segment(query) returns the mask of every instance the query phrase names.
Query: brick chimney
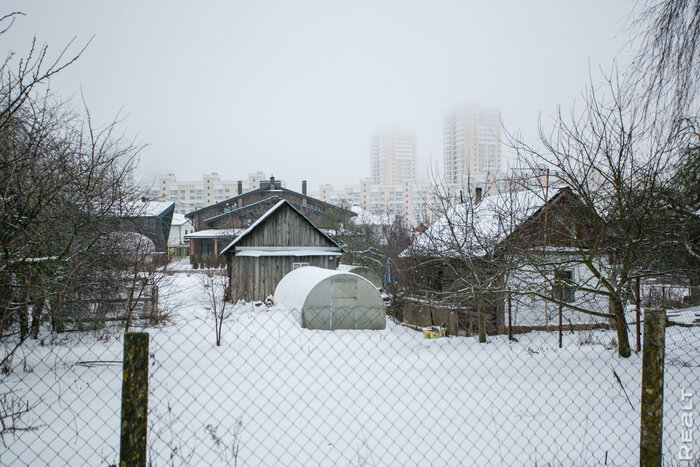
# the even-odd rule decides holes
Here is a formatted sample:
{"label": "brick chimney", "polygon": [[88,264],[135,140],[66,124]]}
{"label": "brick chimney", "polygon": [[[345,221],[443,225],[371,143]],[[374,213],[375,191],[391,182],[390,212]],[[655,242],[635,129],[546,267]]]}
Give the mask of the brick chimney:
{"label": "brick chimney", "polygon": [[302,193],[303,195],[307,195],[307,182],[308,181],[304,180],[302,182]]}
{"label": "brick chimney", "polygon": [[481,187],[477,187],[475,188],[474,205],[479,204],[482,198],[482,189]]}
{"label": "brick chimney", "polygon": [[242,182],[240,179],[237,183],[237,194],[240,195],[243,193]]}

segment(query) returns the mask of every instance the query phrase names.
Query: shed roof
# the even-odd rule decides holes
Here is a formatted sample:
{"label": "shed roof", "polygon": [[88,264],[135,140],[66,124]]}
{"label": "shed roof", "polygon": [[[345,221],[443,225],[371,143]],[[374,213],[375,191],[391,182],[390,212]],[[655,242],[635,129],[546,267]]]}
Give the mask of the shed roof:
{"label": "shed roof", "polygon": [[184,236],[185,239],[198,238],[228,238],[235,237],[243,229],[208,229],[190,233]]}

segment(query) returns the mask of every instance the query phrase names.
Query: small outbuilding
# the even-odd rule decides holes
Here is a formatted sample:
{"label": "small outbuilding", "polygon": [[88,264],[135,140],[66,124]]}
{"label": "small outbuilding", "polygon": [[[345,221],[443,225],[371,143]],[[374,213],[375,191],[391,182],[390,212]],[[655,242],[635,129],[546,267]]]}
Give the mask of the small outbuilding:
{"label": "small outbuilding", "polygon": [[300,323],[303,328],[324,330],[347,329],[384,329],[386,325],[386,311],[381,296],[375,286],[365,278],[352,273],[309,266],[293,270],[282,278],[275,291],[274,298],[276,304],[300,312]]}
{"label": "small outbuilding", "polygon": [[246,229],[239,233],[221,253],[226,260],[229,282],[229,297],[234,300],[264,300],[273,293],[279,281],[290,271],[308,266],[334,269],[343,253],[342,248],[332,239],[319,229],[287,200],[280,200]]}

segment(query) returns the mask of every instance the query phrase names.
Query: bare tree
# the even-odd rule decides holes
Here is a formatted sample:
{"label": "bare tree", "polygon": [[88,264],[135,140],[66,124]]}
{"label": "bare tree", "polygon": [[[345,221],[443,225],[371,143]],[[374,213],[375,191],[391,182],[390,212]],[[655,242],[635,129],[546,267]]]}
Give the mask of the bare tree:
{"label": "bare tree", "polygon": [[[121,203],[133,197],[134,188],[128,184],[129,175],[134,169],[140,146],[115,134],[117,121],[101,129],[94,125],[87,111],[77,112],[68,104],[59,102],[42,87],[48,79],[78,59],[83,50],[70,54],[71,43],[54,60],[49,59],[47,46],[37,47],[35,40],[27,56],[17,59],[11,51],[1,65],[0,84],[0,239],[0,322],[8,350],[1,356],[3,366],[29,336],[38,337],[42,323],[50,323],[54,331],[63,331],[68,322],[81,323],[95,313],[95,304],[114,293],[109,280],[115,269],[106,236],[115,229],[114,219]],[[19,14],[14,13],[0,18],[0,34],[6,31]]]}
{"label": "bare tree", "polygon": [[[678,234],[689,229],[671,229],[680,219],[673,215],[672,203],[666,193],[673,192],[671,180],[678,179],[679,157],[694,145],[688,144],[689,122],[697,118],[700,69],[700,3],[696,0],[645,1],[632,17],[639,53],[620,79],[614,72],[601,87],[592,86],[585,92],[583,112],[566,117],[558,110],[550,132],[540,124],[540,147],[529,145],[513,135],[508,135],[509,144],[517,151],[524,168],[534,171],[544,169],[551,171],[556,181],[569,186],[582,203],[581,217],[591,229],[577,230],[560,223],[556,228],[568,233],[569,241],[578,251],[576,262],[584,264],[597,281],[589,292],[601,294],[609,299],[618,335],[620,357],[626,357],[630,354],[624,310],[632,278],[677,272],[679,268],[668,260],[668,254],[682,244],[689,246],[688,235],[683,241]],[[680,222],[683,226],[697,225],[697,213]],[[558,265],[549,265],[550,270]]]}
{"label": "bare tree", "polygon": [[118,316],[124,319],[124,332],[128,332],[137,318],[137,311],[142,309],[142,316],[148,319],[149,324],[157,324],[168,311],[159,308],[160,290],[168,281],[168,275],[167,258],[164,253],[159,254],[153,241],[144,235],[137,232],[127,231],[121,231],[107,236],[110,240],[113,258],[114,276],[112,283],[118,298]]}
{"label": "bare tree", "polygon": [[700,3],[696,0],[646,0],[638,4],[638,8],[631,14],[632,31],[638,45],[638,52],[628,72],[633,94],[643,106],[649,118],[666,127],[682,125],[682,121],[688,117],[697,116],[700,75]]}
{"label": "bare tree", "polygon": [[215,341],[217,346],[221,346],[223,325],[224,321],[230,317],[230,307],[231,303],[227,300],[227,278],[222,272],[209,269],[200,276],[202,288],[205,290],[205,307],[209,312],[210,316],[214,319]]}
{"label": "bare tree", "polygon": [[410,246],[402,256],[410,258],[411,264],[404,267],[418,272],[419,280],[413,283],[414,291],[421,295],[432,295],[440,303],[455,307],[476,308],[479,342],[485,342],[488,327],[497,331],[503,327],[503,315],[502,300],[508,276],[514,264],[512,256],[508,254],[506,240],[517,226],[519,213],[519,200],[508,190],[482,199],[480,190],[490,188],[483,187],[473,191],[459,192],[454,188],[439,182],[435,184],[435,198],[438,202],[434,215],[438,220]]}
{"label": "bare tree", "polygon": [[[565,225],[564,221],[548,227],[567,237],[567,242],[577,254],[566,259],[586,266],[597,282],[588,292],[603,295],[609,299],[617,331],[620,357],[629,357],[630,351],[624,309],[631,289],[631,281],[636,277],[658,273],[658,255],[653,253],[663,246],[669,230],[668,222],[659,216],[664,210],[660,195],[669,179],[673,151],[672,138],[645,120],[644,110],[617,79],[613,78],[601,89],[591,88],[587,91],[583,113],[566,118],[559,110],[549,134],[540,126],[540,147],[530,146],[512,135],[508,135],[510,145],[517,153],[524,170],[536,171],[545,168],[551,171],[553,182],[569,187],[580,202],[577,217],[587,225],[584,230],[576,223]],[[595,314],[595,310],[578,310]]]}

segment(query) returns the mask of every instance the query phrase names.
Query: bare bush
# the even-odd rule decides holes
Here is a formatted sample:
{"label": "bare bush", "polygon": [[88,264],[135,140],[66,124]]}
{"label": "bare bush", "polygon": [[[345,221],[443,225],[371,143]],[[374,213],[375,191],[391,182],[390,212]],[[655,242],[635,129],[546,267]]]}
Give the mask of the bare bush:
{"label": "bare bush", "polygon": [[222,340],[223,322],[230,317],[230,303],[227,299],[227,280],[226,276],[215,270],[207,270],[205,273],[200,275],[200,282],[206,294],[205,303],[205,307],[209,312],[214,321],[215,339],[216,345],[220,347]]}

